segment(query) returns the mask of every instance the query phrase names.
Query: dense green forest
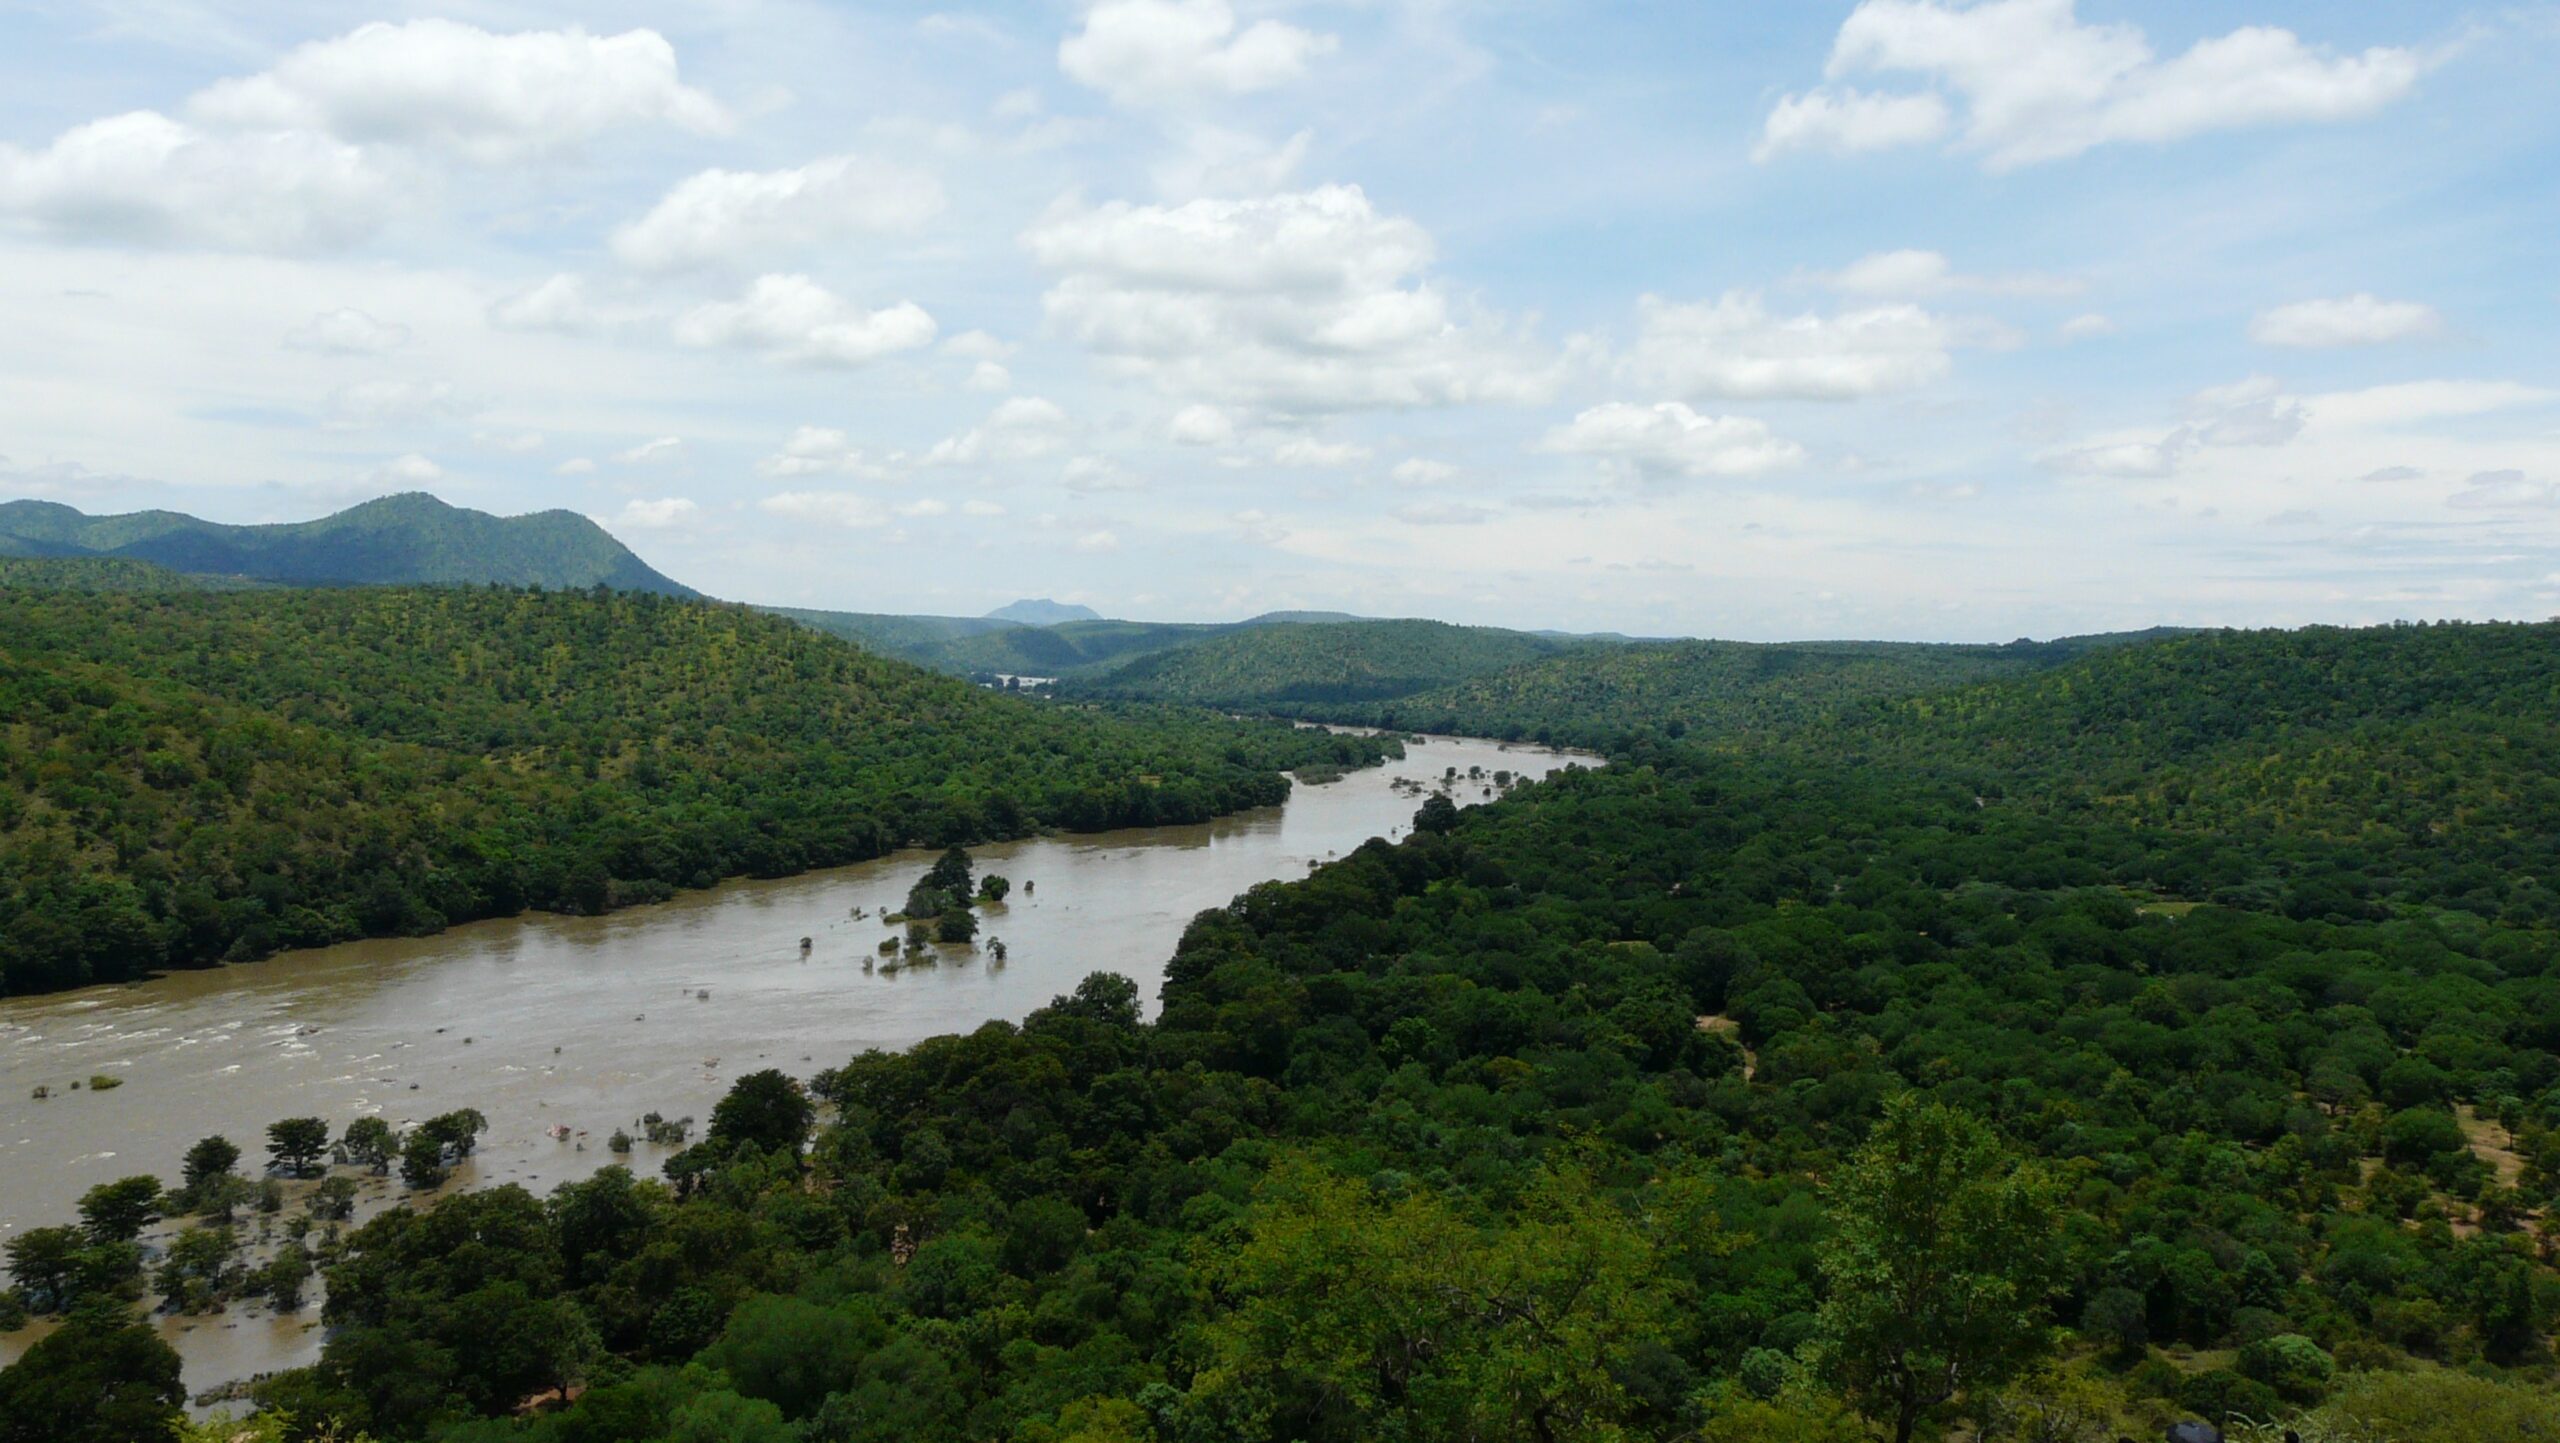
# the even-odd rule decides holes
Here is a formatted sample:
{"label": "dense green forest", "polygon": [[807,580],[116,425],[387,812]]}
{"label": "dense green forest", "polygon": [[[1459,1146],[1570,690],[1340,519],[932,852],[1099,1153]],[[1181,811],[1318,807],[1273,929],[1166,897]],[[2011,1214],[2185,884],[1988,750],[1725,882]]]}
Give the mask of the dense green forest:
{"label": "dense green forest", "polygon": [[1670,735],[1766,734],[1802,726],[1854,701],[1929,691],[2034,672],[2079,654],[2066,643],[1971,646],[1853,642],[1756,644],[1715,640],[1584,649],[1359,706],[1304,708],[1336,719],[1424,731],[1583,746],[1610,747],[1640,729]]}
{"label": "dense green forest", "polygon": [[[332,1331],[321,1363],[256,1390],[299,1423],[450,1442],[1363,1443],[1531,1439],[1813,1443],[1925,1438],[2101,1443],[2188,1417],[2290,1426],[2315,1443],[2524,1443],[2560,1436],[2552,1335],[2560,1323],[2560,915],[2551,901],[2555,625],[2215,634],[2095,652],[2028,676],[1848,707],[1776,738],[1628,736],[1611,759],[1462,812],[1434,797],[1402,844],[1374,842],[1300,880],[1261,885],[1188,927],[1150,1023],[1128,981],[1102,973],[1034,1015],[793,1078],[746,1077],[657,1180],[614,1169],[549,1195],[499,1187],[311,1235]],[[33,1303],[76,1313],[67,1343],[0,1376],[0,1405],[111,1385],[165,1413],[174,1378],[111,1301],[134,1287],[115,1221],[160,1184],[144,1179],[53,1240]],[[165,1206],[224,1197],[216,1148]]]}
{"label": "dense green forest", "polygon": [[1370,762],[1395,745],[1170,709],[1097,710],[1025,703],[875,656],[748,609],[629,593],[481,588],[108,592],[13,584],[0,595],[0,993],[41,990],[369,935],[418,932],[529,907],[592,912],[741,874],[775,875],[872,857],[897,846],[1202,819],[1285,797],[1289,767]]}
{"label": "dense green forest", "polygon": [[1325,709],[1407,694],[1557,654],[1579,643],[1527,633],[1416,620],[1268,624],[1234,628],[1181,647],[1146,655],[1101,674],[1061,683],[1061,695],[1158,701],[1257,711]]}
{"label": "dense green forest", "polygon": [[812,627],[878,651],[948,672],[965,676],[1022,675],[1056,678],[1106,670],[1147,654],[1197,641],[1225,629],[1203,624],[1084,620],[1035,625],[1000,619],[883,615],[768,608]]}
{"label": "dense green forest", "polygon": [[387,496],[311,522],[245,526],[225,525],[165,510],[95,517],[58,503],[25,500],[0,503],[0,558],[98,558],[149,563],[184,573],[297,585],[494,583],[572,588],[596,585],[681,596],[696,594],[652,569],[590,519],[561,510],[508,518],[452,506],[424,492]]}

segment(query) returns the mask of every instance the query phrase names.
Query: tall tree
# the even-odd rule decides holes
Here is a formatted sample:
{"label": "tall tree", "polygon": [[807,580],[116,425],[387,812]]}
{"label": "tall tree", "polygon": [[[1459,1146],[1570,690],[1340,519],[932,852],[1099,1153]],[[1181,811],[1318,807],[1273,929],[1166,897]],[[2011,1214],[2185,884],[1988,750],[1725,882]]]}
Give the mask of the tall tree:
{"label": "tall tree", "polygon": [[1815,1354],[1824,1371],[1865,1412],[1890,1430],[1894,1443],[1909,1443],[1926,1417],[1965,1391],[2000,1383],[2048,1351],[2047,1306],[2060,1281],[2059,1188],[2041,1168],[2016,1156],[1982,1121],[1906,1093],[1891,1100],[1868,1142],[1851,1158],[1831,1187],[1832,1233],[1818,1257],[1828,1293],[1819,1314]]}
{"label": "tall tree", "polygon": [[179,1356],[148,1327],[115,1308],[79,1311],[65,1326],[33,1344],[15,1364],[0,1372],[0,1443],[124,1443],[168,1437],[184,1400]]}
{"label": "tall tree", "polygon": [[271,1124],[267,1130],[270,1165],[296,1177],[306,1176],[326,1151],[329,1143],[329,1125],[323,1117],[283,1119]]}

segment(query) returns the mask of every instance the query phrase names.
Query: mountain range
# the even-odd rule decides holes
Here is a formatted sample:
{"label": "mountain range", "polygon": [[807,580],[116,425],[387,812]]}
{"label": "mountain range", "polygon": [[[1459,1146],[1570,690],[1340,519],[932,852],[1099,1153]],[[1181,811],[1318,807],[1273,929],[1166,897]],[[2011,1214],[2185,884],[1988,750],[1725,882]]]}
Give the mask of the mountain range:
{"label": "mountain range", "polygon": [[94,517],[60,503],[26,500],[0,503],[0,557],[27,559],[108,559],[149,563],[177,573],[289,585],[498,583],[563,589],[595,586],[684,597],[700,595],[650,567],[589,518],[562,509],[508,518],[456,507],[423,492],[383,497],[315,521],[265,525],[225,525],[166,510]]}

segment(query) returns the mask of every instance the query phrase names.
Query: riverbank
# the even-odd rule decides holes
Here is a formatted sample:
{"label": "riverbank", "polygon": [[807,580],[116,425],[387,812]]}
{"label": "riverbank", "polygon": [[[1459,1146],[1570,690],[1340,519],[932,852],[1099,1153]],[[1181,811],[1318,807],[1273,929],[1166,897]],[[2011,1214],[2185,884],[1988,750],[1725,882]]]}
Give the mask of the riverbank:
{"label": "riverbank", "polygon": [[[491,1123],[465,1184],[520,1183],[540,1191],[613,1162],[602,1139],[647,1111],[702,1117],[736,1076],[768,1066],[804,1075],[870,1047],[891,1048],[1029,1013],[1097,969],[1132,975],[1152,1009],[1162,965],[1191,917],[1263,881],[1293,877],[1376,836],[1399,836],[1429,791],[1480,770],[1452,799],[1479,803],[1496,770],[1529,780],[1585,758],[1489,742],[1427,737],[1400,761],[1294,790],[1288,803],[1199,825],[1037,838],[975,849],[980,868],[1010,877],[1014,895],[984,913],[980,948],[892,975],[866,971],[892,912],[933,854],[918,850],[794,878],[736,883],[594,918],[541,914],[465,925],[435,936],[355,942],[143,983],[0,1001],[0,1234],[69,1220],[82,1190],[143,1171],[173,1180],[186,1145],[219,1131],[255,1154],[267,1123],[287,1116],[382,1117],[397,1127],[455,1108],[478,1108]],[[212,1386],[266,1345],[265,1327],[227,1317],[176,1336],[191,1389]],[[99,1072],[126,1080],[111,1092],[66,1092],[67,1082]],[[653,1173],[660,1158],[634,1154],[634,1170]],[[988,942],[1005,939],[1008,961],[995,964]],[[57,1089],[49,1102],[28,1100],[39,1083]],[[24,1343],[0,1339],[0,1358]]]}

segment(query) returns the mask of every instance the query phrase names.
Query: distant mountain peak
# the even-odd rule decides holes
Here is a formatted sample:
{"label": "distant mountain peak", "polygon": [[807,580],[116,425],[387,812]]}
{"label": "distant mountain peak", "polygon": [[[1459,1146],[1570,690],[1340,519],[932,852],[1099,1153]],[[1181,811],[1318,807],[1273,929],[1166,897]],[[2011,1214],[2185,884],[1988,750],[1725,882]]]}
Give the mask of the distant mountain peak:
{"label": "distant mountain peak", "polygon": [[1062,603],[1045,598],[1019,600],[986,613],[987,619],[1006,620],[1034,626],[1046,626],[1075,621],[1102,620],[1101,614],[1088,607]]}
{"label": "distant mountain peak", "polygon": [[591,519],[562,510],[508,518],[456,506],[423,491],[383,496],[314,521],[269,525],[226,525],[166,511],[95,517],[52,503],[0,503],[0,555],[142,561],[188,575],[232,577],[289,585],[494,583],[569,588],[593,586],[685,596],[697,594],[649,567]]}

